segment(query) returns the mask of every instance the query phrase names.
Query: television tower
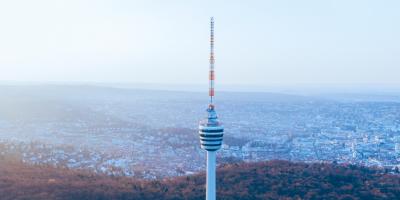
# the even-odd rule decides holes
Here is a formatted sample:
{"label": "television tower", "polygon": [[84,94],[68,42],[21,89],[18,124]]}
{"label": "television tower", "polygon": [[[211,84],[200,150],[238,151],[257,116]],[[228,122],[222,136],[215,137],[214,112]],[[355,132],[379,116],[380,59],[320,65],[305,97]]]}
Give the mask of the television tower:
{"label": "television tower", "polygon": [[210,101],[207,110],[208,117],[199,123],[199,131],[201,148],[207,151],[207,163],[206,186],[206,200],[216,200],[216,151],[221,148],[223,136],[224,129],[222,125],[218,120],[218,119],[213,102],[214,92],[214,77],[215,79],[214,70],[214,20],[215,19],[211,18],[210,47],[210,57],[209,86],[209,93]]}

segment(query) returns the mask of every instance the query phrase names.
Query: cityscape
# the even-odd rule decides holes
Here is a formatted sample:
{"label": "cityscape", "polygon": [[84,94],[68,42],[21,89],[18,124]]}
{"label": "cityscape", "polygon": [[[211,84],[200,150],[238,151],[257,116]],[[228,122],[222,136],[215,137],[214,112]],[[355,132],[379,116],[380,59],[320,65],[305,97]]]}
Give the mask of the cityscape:
{"label": "cityscape", "polygon": [[[1,156],[14,158],[30,164],[41,164],[74,169],[83,169],[105,174],[153,179],[193,174],[205,169],[205,156],[199,145],[197,123],[206,113],[207,96],[200,92],[158,91],[96,86],[36,85],[38,86],[1,86],[0,90],[4,97],[0,101],[0,148]],[[325,96],[252,92],[219,92],[217,107],[226,132],[221,150],[217,152],[218,164],[264,161],[277,159],[282,160],[309,162],[346,163],[383,168],[393,173],[398,173],[400,165],[400,98],[395,95],[348,95],[333,94]],[[15,107],[21,108],[16,112],[10,112]]]}

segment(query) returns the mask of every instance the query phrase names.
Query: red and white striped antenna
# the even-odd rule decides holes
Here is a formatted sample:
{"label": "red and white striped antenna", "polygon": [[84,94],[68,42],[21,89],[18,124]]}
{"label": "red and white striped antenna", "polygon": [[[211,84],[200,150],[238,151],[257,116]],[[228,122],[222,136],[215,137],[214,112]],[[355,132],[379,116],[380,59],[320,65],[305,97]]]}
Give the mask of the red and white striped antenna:
{"label": "red and white striped antenna", "polygon": [[214,108],[213,102],[213,98],[215,93],[214,90],[214,82],[215,78],[214,67],[215,60],[214,55],[214,19],[215,18],[211,17],[210,26],[210,59],[209,84],[209,89],[210,103],[210,107]]}

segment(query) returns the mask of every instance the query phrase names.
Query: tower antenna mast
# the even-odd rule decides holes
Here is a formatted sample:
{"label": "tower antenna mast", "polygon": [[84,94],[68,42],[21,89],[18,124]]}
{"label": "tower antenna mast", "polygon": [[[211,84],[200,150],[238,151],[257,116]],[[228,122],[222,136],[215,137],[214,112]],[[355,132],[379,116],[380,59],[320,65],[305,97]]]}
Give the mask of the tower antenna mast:
{"label": "tower antenna mast", "polygon": [[210,106],[213,106],[213,98],[215,93],[214,92],[214,78],[215,80],[214,65],[215,61],[214,54],[214,19],[215,18],[211,17],[210,26],[210,56],[209,60],[210,64],[209,69],[209,90],[210,102]]}

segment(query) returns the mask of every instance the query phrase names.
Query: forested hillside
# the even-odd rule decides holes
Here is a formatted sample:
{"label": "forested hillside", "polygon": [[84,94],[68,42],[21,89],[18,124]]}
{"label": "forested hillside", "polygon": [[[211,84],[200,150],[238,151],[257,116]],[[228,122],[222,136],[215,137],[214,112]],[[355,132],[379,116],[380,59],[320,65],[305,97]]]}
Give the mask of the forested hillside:
{"label": "forested hillside", "polygon": [[[231,164],[219,167],[217,176],[218,190],[217,194],[219,199],[239,199],[244,200],[249,199],[398,199],[400,195],[400,176],[387,174],[380,170],[349,165],[292,163],[287,161],[269,161],[267,162]],[[0,196],[2,200],[41,199],[58,199],[75,200],[94,199],[99,200],[104,199],[120,199],[124,200],[133,199],[149,200],[158,199],[204,199],[205,191],[204,185],[205,181],[204,174],[153,181],[142,180],[126,177],[114,177],[82,171],[57,168],[49,166],[31,166],[15,161],[2,158],[0,164]]]}

